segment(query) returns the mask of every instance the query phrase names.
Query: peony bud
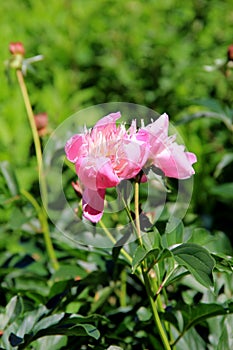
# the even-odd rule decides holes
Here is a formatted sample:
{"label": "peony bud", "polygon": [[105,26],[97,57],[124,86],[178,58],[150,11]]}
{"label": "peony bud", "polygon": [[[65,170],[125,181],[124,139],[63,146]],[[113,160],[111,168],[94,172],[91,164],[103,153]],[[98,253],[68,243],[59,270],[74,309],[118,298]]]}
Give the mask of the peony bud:
{"label": "peony bud", "polygon": [[47,113],[40,113],[36,115],[34,115],[35,121],[35,122],[39,136],[42,136],[46,134],[47,133],[48,117]]}
{"label": "peony bud", "polygon": [[11,54],[16,55],[20,55],[24,56],[25,54],[25,50],[23,44],[20,42],[13,42],[9,44],[9,50]]}

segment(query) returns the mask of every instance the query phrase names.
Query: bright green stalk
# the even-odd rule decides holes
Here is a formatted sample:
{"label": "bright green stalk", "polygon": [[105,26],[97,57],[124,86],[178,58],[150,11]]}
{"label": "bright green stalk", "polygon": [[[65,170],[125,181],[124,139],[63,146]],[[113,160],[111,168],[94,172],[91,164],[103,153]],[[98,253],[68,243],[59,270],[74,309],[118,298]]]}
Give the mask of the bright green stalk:
{"label": "bright green stalk", "polygon": [[[145,285],[146,291],[150,302],[151,308],[153,315],[154,321],[159,333],[164,346],[164,350],[171,350],[171,347],[168,340],[166,332],[161,322],[157,308],[157,303],[158,302],[154,301],[151,285],[151,282],[148,275],[146,271],[147,269],[145,265],[145,262],[143,262],[141,267]],[[141,246],[143,245],[142,241],[140,224],[139,209],[139,182],[135,180],[135,219],[137,231],[137,235],[139,242]]]}
{"label": "bright green stalk", "polygon": [[45,209],[48,207],[47,206],[47,191],[46,184],[44,176],[43,167],[41,146],[40,141],[35,122],[34,114],[31,105],[26,85],[25,84],[23,74],[21,69],[17,69],[16,72],[19,84],[23,98],[32,132],[35,148],[38,167],[39,174],[40,178],[41,190],[42,197],[44,201],[45,208],[41,208],[34,198],[30,194],[30,200],[29,197],[29,193],[24,193],[25,197],[27,197],[37,210],[42,229],[47,252],[52,264],[53,268],[58,270],[59,265],[56,257],[54,248],[51,239],[49,229],[48,221]]}

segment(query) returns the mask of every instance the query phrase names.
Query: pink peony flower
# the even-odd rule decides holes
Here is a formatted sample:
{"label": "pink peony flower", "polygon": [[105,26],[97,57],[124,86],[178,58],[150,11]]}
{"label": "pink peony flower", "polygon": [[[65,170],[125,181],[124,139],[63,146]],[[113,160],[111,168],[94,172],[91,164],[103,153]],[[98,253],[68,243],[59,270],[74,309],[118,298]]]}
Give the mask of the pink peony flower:
{"label": "pink peony flower", "polygon": [[141,128],[138,133],[138,137],[148,135],[148,141],[150,145],[150,150],[148,158],[145,167],[153,165],[157,167],[162,170],[165,176],[180,179],[185,179],[191,177],[195,172],[192,166],[197,160],[195,154],[189,152],[185,152],[185,148],[183,145],[179,145],[175,142],[176,136],[168,136],[168,132],[169,120],[168,115],[165,113],[157,119],[157,120],[150,124],[146,126]]}
{"label": "pink peony flower", "polygon": [[93,222],[98,222],[102,217],[104,206],[105,188],[114,187],[119,184],[121,180],[135,177],[140,171],[148,159],[149,146],[147,142],[148,138],[147,133],[143,134],[138,134],[136,128],[136,121],[132,122],[131,126],[127,131],[124,124],[117,126],[116,122],[121,116],[120,112],[112,113],[99,120],[91,130],[87,130],[81,134],[76,134],[67,141],[65,148],[67,159],[75,164],[76,171],[80,181],[84,187],[83,198],[83,216],[87,219]]}

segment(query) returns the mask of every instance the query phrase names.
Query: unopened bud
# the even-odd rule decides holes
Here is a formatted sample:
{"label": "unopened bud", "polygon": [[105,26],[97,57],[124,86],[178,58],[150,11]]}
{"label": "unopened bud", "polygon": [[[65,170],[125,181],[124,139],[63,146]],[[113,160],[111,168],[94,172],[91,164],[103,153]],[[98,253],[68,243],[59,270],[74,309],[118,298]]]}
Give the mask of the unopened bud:
{"label": "unopened bud", "polygon": [[233,44],[229,46],[228,49],[227,53],[228,59],[228,61],[233,61]]}
{"label": "unopened bud", "polygon": [[34,115],[36,127],[38,132],[39,136],[42,136],[46,134],[47,133],[48,117],[47,113],[41,113]]}
{"label": "unopened bud", "polygon": [[24,56],[25,54],[25,50],[23,44],[20,42],[13,42],[9,44],[9,50],[11,54],[16,55],[20,55]]}

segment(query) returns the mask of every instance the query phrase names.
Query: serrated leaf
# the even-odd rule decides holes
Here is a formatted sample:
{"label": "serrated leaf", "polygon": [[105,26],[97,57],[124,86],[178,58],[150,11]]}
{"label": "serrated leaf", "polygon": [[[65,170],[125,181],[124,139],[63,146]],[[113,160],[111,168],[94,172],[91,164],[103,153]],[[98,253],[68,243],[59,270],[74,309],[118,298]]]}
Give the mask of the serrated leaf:
{"label": "serrated leaf", "polygon": [[206,287],[210,287],[213,286],[213,278],[212,274],[215,263],[214,259],[213,259],[208,251],[203,247],[196,244],[190,243],[184,243],[175,248],[171,250],[176,260],[180,265],[185,266],[197,281]]}

